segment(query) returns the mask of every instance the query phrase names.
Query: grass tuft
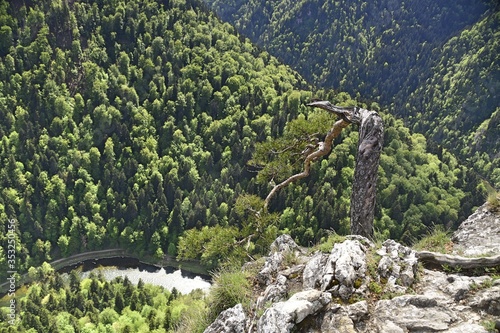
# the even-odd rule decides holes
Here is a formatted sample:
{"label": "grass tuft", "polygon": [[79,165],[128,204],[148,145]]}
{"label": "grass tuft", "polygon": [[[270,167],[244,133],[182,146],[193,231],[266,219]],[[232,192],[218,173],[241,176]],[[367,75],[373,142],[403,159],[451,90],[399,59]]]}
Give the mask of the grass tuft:
{"label": "grass tuft", "polygon": [[497,332],[496,325],[494,320],[485,320],[481,322],[481,325],[489,332],[493,333]]}
{"label": "grass tuft", "polygon": [[488,190],[488,193],[487,202],[490,210],[495,211],[500,211],[500,193],[494,189],[492,188]]}
{"label": "grass tuft", "polygon": [[453,245],[449,231],[444,229],[444,227],[440,225],[435,225],[433,229],[425,236],[416,242],[413,246],[414,249],[421,251],[423,250],[428,251],[443,253],[447,253],[451,252]]}
{"label": "grass tuft", "polygon": [[330,253],[336,243],[341,243],[345,241],[346,237],[344,236],[338,235],[337,233],[333,232],[325,239],[323,238],[320,244],[316,245],[313,250],[319,250],[324,253]]}
{"label": "grass tuft", "polygon": [[241,303],[244,308],[248,307],[251,301],[251,286],[248,274],[240,270],[232,268],[221,268],[215,274],[214,272],[213,284],[208,297],[208,304],[209,310],[208,317],[210,322],[216,319],[221,312],[238,304]]}

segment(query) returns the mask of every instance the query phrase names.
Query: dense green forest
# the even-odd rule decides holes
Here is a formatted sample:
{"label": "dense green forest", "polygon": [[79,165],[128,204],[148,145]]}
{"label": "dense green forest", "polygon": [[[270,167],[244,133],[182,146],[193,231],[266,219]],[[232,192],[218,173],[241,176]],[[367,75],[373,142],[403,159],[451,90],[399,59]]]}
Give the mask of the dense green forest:
{"label": "dense green forest", "polygon": [[461,0],[387,1],[383,0],[367,1],[340,0],[312,1],[264,1],[260,0],[236,1],[204,0],[226,21],[233,23],[240,32],[303,75],[308,81],[320,86],[346,91],[353,96],[376,101],[390,107],[390,112],[405,119],[407,126],[444,146],[496,186],[500,187],[500,158],[498,154],[500,142],[500,118],[498,114],[500,79],[500,15],[498,2],[491,0],[477,1]]}
{"label": "dense green forest", "polygon": [[14,325],[8,326],[8,318],[4,312],[0,313],[0,332],[28,332],[32,333],[47,332],[172,332],[178,327],[186,313],[204,307],[204,300],[205,296],[201,290],[196,290],[188,295],[181,295],[175,288],[171,291],[139,281],[138,285],[134,285],[126,278],[118,277],[111,281],[107,281],[102,275],[91,274],[88,278],[81,278],[78,271],[73,271],[69,274],[61,275],[54,272],[50,265],[45,264],[31,272],[38,281],[23,291],[24,295],[18,306],[20,320]]}
{"label": "dense green forest", "polygon": [[[16,220],[16,268],[20,273],[43,262],[83,251],[121,246],[136,254],[177,255],[179,238],[186,230],[193,230],[184,241],[216,234],[225,247],[234,248],[255,225],[234,205],[243,194],[263,197],[270,188],[266,182],[257,180],[250,162],[255,144],[288,133],[288,127],[326,115],[308,110],[304,104],[316,96],[343,105],[361,104],[346,93],[312,90],[298,74],[240,35],[227,23],[222,23],[198,1],[77,1],[0,1],[0,110],[1,116],[0,179],[1,277],[7,273],[7,230],[9,221]],[[378,204],[375,227],[382,236],[411,241],[437,223],[453,228],[484,200],[477,177],[445,149],[428,143],[423,135],[413,133],[398,119],[381,109],[386,125],[385,145],[380,168]],[[330,157],[316,164],[311,177],[282,191],[270,207],[275,214],[265,235],[245,250],[252,252],[267,251],[266,244],[279,233],[288,232],[300,243],[306,245],[316,242],[332,230],[342,234],[348,231],[349,200],[358,131],[350,128],[339,139]],[[216,267],[225,252],[214,245],[203,262],[209,267]],[[364,105],[379,110],[378,104]]]}
{"label": "dense green forest", "polygon": [[[17,261],[19,271],[55,257],[109,246],[123,246],[137,253],[148,252],[159,256],[167,252],[175,255],[177,238],[184,230],[205,225],[228,225],[234,199],[252,180],[244,168],[253,142],[270,136],[273,116],[287,112],[293,117],[294,111],[281,108],[286,93],[304,83],[298,76],[264,52],[257,49],[247,40],[239,39],[230,25],[221,23],[198,3],[173,2],[161,4],[154,1],[114,2],[75,2],[70,7],[66,1],[41,1],[31,7],[15,2],[2,1],[2,30],[8,32],[5,42],[10,45],[0,62],[2,123],[1,130],[2,190],[1,203],[2,229],[6,228],[8,219],[18,219]],[[6,233],[2,233],[2,246],[7,244]],[[5,267],[6,254],[2,253],[1,265]]]}

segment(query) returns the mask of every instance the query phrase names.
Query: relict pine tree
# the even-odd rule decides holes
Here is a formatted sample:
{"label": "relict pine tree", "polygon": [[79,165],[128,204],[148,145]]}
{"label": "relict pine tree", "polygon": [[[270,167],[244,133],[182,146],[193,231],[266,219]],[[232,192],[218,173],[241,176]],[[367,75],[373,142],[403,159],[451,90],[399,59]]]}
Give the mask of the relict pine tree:
{"label": "relict pine tree", "polygon": [[368,110],[358,107],[346,107],[336,106],[327,101],[316,101],[306,105],[323,109],[336,115],[340,118],[331,128],[326,135],[324,141],[316,143],[313,148],[308,150],[304,159],[303,170],[274,185],[264,201],[264,208],[266,209],[272,197],[281,189],[291,183],[309,175],[311,163],[331,152],[333,140],[341,133],[342,129],[352,124],[359,125],[359,137],[351,199],[350,211],[351,233],[373,239],[373,227],[376,193],[377,174],[383,142],[384,128],[382,119],[377,112]]}

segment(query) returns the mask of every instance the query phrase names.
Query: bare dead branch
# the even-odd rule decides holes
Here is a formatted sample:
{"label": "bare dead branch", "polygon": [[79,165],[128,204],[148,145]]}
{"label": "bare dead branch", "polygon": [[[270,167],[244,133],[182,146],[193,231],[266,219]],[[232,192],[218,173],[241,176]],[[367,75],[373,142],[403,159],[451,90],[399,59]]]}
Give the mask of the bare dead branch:
{"label": "bare dead branch", "polygon": [[421,261],[428,264],[435,266],[442,266],[459,267],[465,269],[483,268],[500,266],[500,255],[489,257],[481,257],[471,258],[463,257],[455,255],[450,255],[438,253],[427,251],[416,252],[416,257]]}
{"label": "bare dead branch", "polygon": [[244,243],[247,243],[247,248],[249,247],[249,243],[250,243],[253,237],[255,237],[255,233],[253,233],[244,238],[236,242],[236,246],[237,244],[238,246]]}

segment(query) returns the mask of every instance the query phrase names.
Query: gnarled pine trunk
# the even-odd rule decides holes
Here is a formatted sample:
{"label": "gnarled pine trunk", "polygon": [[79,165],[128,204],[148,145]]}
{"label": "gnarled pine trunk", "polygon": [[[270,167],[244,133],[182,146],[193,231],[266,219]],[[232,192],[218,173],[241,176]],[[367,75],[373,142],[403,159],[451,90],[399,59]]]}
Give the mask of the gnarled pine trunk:
{"label": "gnarled pine trunk", "polygon": [[368,238],[373,238],[373,225],[376,196],[376,186],[378,173],[378,169],[383,142],[383,133],[384,129],[381,117],[374,111],[369,111],[365,109],[355,108],[354,111],[353,123],[359,123],[359,139],[351,198],[351,233],[364,236]]}
{"label": "gnarled pine trunk", "polygon": [[357,107],[341,107],[333,105],[327,101],[316,101],[307,105],[322,108],[339,116],[344,122],[359,124],[359,140],[351,199],[351,233],[364,236],[368,238],[373,238],[373,224],[376,194],[376,186],[378,173],[378,169],[383,142],[384,128],[382,119],[377,112]]}

